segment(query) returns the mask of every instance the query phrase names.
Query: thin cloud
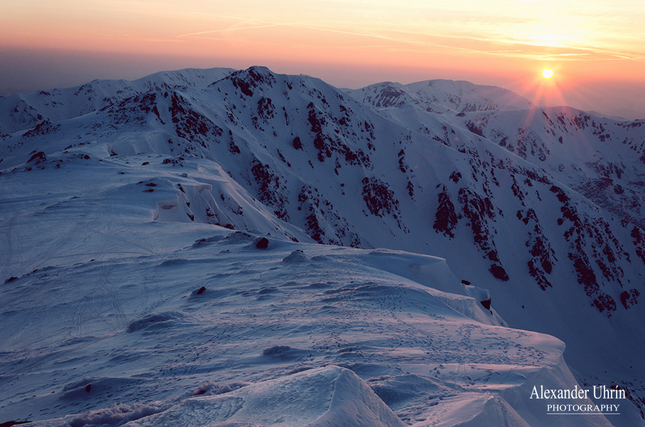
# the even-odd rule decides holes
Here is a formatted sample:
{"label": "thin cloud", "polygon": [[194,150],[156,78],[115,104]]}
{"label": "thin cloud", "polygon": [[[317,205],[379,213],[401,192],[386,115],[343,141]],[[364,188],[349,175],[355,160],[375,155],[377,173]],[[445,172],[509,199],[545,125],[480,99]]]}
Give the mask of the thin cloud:
{"label": "thin cloud", "polygon": [[289,24],[284,24],[274,23],[276,24],[255,25],[251,25],[243,27],[239,26],[234,27],[230,28],[217,29],[185,34],[180,35],[176,36],[179,38],[195,36],[224,32],[227,32],[241,30],[256,29],[277,27],[286,26],[292,26]]}
{"label": "thin cloud", "polygon": [[451,5],[465,3],[470,3],[480,1],[482,0],[461,0],[459,1],[448,2],[434,3],[430,3],[421,5],[421,7],[429,7],[438,6]]}
{"label": "thin cloud", "polygon": [[[302,22],[278,22],[207,13],[197,13],[201,15],[205,15],[227,20],[238,21],[238,24],[225,28],[221,28],[178,35],[177,38],[202,37],[211,34],[231,32],[239,30],[262,29],[283,27],[340,34],[356,37],[363,37],[416,48],[414,50],[421,51],[425,48],[437,48],[454,50],[467,53],[474,53],[521,58],[544,59],[575,60],[589,59],[600,60],[639,60],[643,58],[642,54],[617,50],[590,44],[582,45],[563,42],[561,46],[547,44],[538,40],[529,40],[523,37],[510,39],[501,34],[497,35],[493,32],[482,31],[478,34],[474,34],[454,32],[445,32],[441,34],[433,34],[422,31],[407,31],[392,27],[372,31],[361,31],[330,27]],[[462,1],[425,4],[425,6],[466,3],[470,3],[482,0],[460,0]],[[495,45],[516,45],[516,49],[495,48]],[[516,0],[515,3],[524,2],[533,2],[537,0]],[[461,40],[459,44],[450,40]],[[482,43],[490,46],[476,46]],[[479,34],[489,34],[484,37]],[[350,46],[341,46],[345,48]]]}

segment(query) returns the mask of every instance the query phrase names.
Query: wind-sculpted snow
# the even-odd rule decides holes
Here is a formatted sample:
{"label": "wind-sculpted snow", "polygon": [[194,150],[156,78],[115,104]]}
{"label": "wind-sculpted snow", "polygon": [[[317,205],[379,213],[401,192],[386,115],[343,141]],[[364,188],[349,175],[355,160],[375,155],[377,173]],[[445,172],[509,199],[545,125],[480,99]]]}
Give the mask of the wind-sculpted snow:
{"label": "wind-sculpted snow", "polygon": [[[56,268],[76,287],[86,279],[67,270],[77,263],[82,270],[106,261],[126,290],[144,283],[147,288],[130,296],[143,300],[140,311],[126,312],[117,294],[106,294],[96,303],[88,296],[69,337],[82,336],[101,323],[97,303],[116,308],[108,330],[130,331],[129,336],[190,330],[198,335],[201,320],[171,300],[208,301],[216,306],[232,296],[268,302],[286,294],[278,281],[238,295],[194,278],[229,255],[238,269],[225,274],[235,277],[271,277],[271,268],[306,268],[323,265],[340,277],[335,251],[350,249],[328,248],[312,253],[308,242],[367,249],[380,247],[442,257],[458,277],[428,282],[420,272],[430,271],[427,263],[403,257],[406,267],[368,265],[453,294],[489,296],[491,301],[432,296],[477,323],[501,313],[511,325],[553,334],[567,342],[567,359],[575,365],[580,382],[602,381],[627,387],[634,403],[642,399],[644,371],[633,342],[645,342],[643,332],[633,326],[645,321],[642,299],[645,271],[643,188],[645,136],[641,122],[617,122],[567,108],[538,109],[508,91],[461,82],[431,81],[408,85],[385,83],[354,91],[341,91],[312,77],[279,75],[261,66],[244,70],[189,70],[161,73],[134,82],[95,81],[76,88],[0,98],[0,175],[3,205],[0,229],[6,243],[0,254],[0,278],[7,291],[50,281]],[[384,284],[369,278],[355,285],[339,279],[328,287],[326,279],[310,284],[329,303],[306,315],[311,319],[343,313],[345,303],[382,296],[385,305],[411,294],[426,302],[426,293],[396,290],[401,283]],[[472,398],[479,414],[515,408],[517,403],[479,395]],[[275,347],[292,349],[279,354],[292,361],[311,353],[298,342],[268,342],[253,355]],[[351,369],[365,381],[373,378],[328,354],[313,352],[311,357]],[[279,264],[264,270],[245,258],[259,250]],[[152,290],[160,279],[182,294],[160,298]],[[400,413],[413,424],[413,406],[426,415],[427,407],[415,400]],[[227,371],[227,360],[220,360],[199,372]],[[7,345],[19,345],[31,331],[7,337]],[[99,266],[101,289],[109,289],[110,275]],[[418,346],[431,343],[420,339],[403,351],[416,354]],[[243,374],[243,380],[254,384],[268,377]],[[196,260],[194,252],[218,249],[213,255]],[[378,357],[375,349],[368,357],[399,360],[396,352]],[[240,348],[241,331],[225,348]],[[53,347],[56,340],[39,331],[38,337]],[[124,266],[132,267],[132,279],[119,273]],[[400,310],[417,313],[418,307],[405,303]],[[190,247],[192,256],[169,256]],[[88,373],[90,377],[111,378],[115,375]],[[154,396],[170,405],[169,395]],[[164,362],[172,373],[174,360]],[[147,268],[151,256],[156,268]]]}
{"label": "wind-sculpted snow", "polygon": [[[439,260],[399,252],[354,250],[279,240],[270,236],[267,250],[258,249],[251,234],[216,228],[190,246],[187,235],[208,230],[186,223],[178,240],[186,246],[128,259],[117,253],[100,261],[74,262],[28,273],[4,285],[2,293],[13,310],[3,312],[3,377],[2,411],[12,418],[29,418],[35,426],[89,425],[211,425],[216,424],[396,426],[418,422],[451,424],[481,415],[476,406],[467,414],[451,412],[451,406],[495,399],[505,402],[498,392],[523,385],[522,376],[560,367],[564,345],[553,337],[494,326],[501,320],[469,297],[438,291],[387,271],[389,265],[414,276],[420,274],[405,264],[434,266],[421,276],[458,292],[461,286]],[[514,418],[521,418],[508,403],[504,403]],[[386,270],[367,267],[365,263],[378,265]],[[421,382],[429,387],[409,386]],[[21,297],[29,289],[29,299]]]}
{"label": "wind-sculpted snow", "polygon": [[129,427],[142,426],[175,425],[265,425],[349,426],[401,427],[405,425],[374,393],[366,383],[349,370],[331,366],[297,373],[281,378],[247,386],[223,395],[208,397],[194,397],[159,414],[125,424]]}

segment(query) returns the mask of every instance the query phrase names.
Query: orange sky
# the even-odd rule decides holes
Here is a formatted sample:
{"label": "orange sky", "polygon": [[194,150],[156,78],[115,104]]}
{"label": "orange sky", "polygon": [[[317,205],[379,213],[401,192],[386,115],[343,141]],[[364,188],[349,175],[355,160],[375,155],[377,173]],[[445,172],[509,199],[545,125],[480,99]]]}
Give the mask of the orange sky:
{"label": "orange sky", "polygon": [[[606,96],[599,98],[594,92],[610,91],[624,108],[645,112],[645,12],[645,0],[315,0],[238,1],[186,0],[180,2],[165,0],[26,0],[0,4],[0,68],[5,80],[0,82],[0,93],[22,86],[38,84],[38,72],[48,73],[45,85],[60,76],[62,85],[73,76],[87,80],[95,78],[134,78],[165,69],[226,66],[240,69],[252,65],[266,65],[278,72],[311,74],[337,86],[357,87],[384,80],[408,82],[437,78],[465,79],[479,84],[495,84],[531,96],[538,91],[552,95],[541,100],[545,103],[567,102],[580,108],[601,110],[608,104]],[[541,80],[540,71],[547,66],[557,71],[551,81]]]}

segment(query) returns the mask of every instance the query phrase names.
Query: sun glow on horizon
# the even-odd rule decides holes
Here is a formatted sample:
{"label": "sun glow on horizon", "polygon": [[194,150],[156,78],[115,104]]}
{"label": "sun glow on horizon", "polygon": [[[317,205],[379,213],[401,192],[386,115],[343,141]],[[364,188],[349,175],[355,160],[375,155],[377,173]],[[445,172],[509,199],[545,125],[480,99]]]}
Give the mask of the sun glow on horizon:
{"label": "sun glow on horizon", "polygon": [[[553,65],[549,67],[542,67],[538,78],[534,73],[534,77],[525,81],[517,91],[525,95],[536,107],[563,106],[568,104],[565,95],[566,89],[571,86],[570,73],[566,72],[566,68],[561,65]],[[560,74],[555,78],[556,72]]]}
{"label": "sun glow on horizon", "polygon": [[[316,75],[337,86],[358,88],[384,79],[404,83],[434,78],[460,79],[479,84],[502,86],[535,86],[552,92],[558,87],[567,94],[573,81],[619,81],[632,104],[645,106],[644,98],[633,96],[628,84],[643,84],[645,65],[645,30],[641,23],[645,8],[644,0],[624,0],[619,11],[610,0],[560,2],[556,0],[412,0],[405,2],[390,0],[359,0],[318,2],[313,0],[279,0],[275,2],[208,2],[193,0],[181,2],[142,0],[135,2],[87,0],[82,5],[75,0],[37,1],[31,2],[9,2],[0,15],[0,91],[22,80],[37,88],[34,79],[68,79],[69,71],[91,73],[89,79],[101,77],[94,58],[122,58],[112,78],[133,77],[134,70],[159,71],[158,64],[165,68],[220,66],[239,68],[260,64],[284,73]],[[536,74],[548,65],[554,73],[550,77]],[[67,58],[56,68],[51,66],[54,51],[56,58]],[[36,59],[47,66],[32,66]],[[604,105],[606,99],[596,98],[599,105]]]}

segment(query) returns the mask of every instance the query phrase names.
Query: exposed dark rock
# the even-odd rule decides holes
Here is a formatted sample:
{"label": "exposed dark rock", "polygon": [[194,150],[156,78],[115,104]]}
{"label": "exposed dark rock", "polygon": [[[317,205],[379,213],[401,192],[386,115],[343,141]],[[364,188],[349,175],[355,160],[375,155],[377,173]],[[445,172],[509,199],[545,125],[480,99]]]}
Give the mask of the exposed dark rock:
{"label": "exposed dark rock", "polygon": [[178,159],[175,159],[167,158],[163,160],[162,164],[169,164],[175,166],[183,166],[182,161]]}
{"label": "exposed dark rock", "polygon": [[386,215],[392,216],[397,222],[401,228],[399,205],[399,201],[395,197],[394,192],[390,189],[388,184],[381,180],[375,177],[365,178],[362,181],[363,186],[362,195],[364,201],[370,213],[379,217]]}
{"label": "exposed dark rock", "polygon": [[631,232],[631,236],[634,240],[633,241],[634,246],[637,254],[645,265],[645,233],[639,228],[635,226]]}
{"label": "exposed dark rock", "polygon": [[592,305],[596,307],[600,311],[598,312],[603,312],[607,309],[607,315],[611,318],[611,313],[616,310],[617,307],[615,302],[612,297],[606,294],[601,294],[593,300]]}
{"label": "exposed dark rock", "polygon": [[405,162],[405,153],[403,149],[402,148],[398,154],[399,160],[398,158],[399,166],[399,170],[404,173],[408,173],[409,168]]}
{"label": "exposed dark rock", "polygon": [[453,238],[455,237],[453,231],[457,224],[458,220],[455,210],[455,206],[451,201],[444,185],[442,192],[438,194],[438,205],[433,226],[433,228],[437,233],[441,232],[448,237]]}
{"label": "exposed dark rock", "polygon": [[462,178],[462,174],[461,173],[457,171],[453,171],[450,176],[449,179],[455,183],[458,183],[461,178]]}
{"label": "exposed dark rock", "polygon": [[257,104],[257,110],[258,116],[266,120],[273,118],[274,116],[275,107],[270,98],[262,97]]}
{"label": "exposed dark rock", "polygon": [[[308,115],[308,119],[311,131],[314,135],[313,145],[318,151],[317,157],[320,162],[324,162],[326,158],[331,158],[333,153],[337,153],[343,156],[346,163],[350,165],[364,165],[368,170],[372,168],[371,162],[368,155],[364,153],[361,149],[352,150],[345,142],[348,138],[342,138],[338,135],[350,136],[342,131],[343,125],[340,124],[333,115],[319,109],[312,102],[307,105]],[[374,129],[365,121],[365,129],[372,134]]]}
{"label": "exposed dark rock", "polygon": [[48,120],[44,120],[32,129],[24,133],[22,137],[34,137],[48,134],[52,133],[58,129],[61,125],[54,125]]}
{"label": "exposed dark rock", "polygon": [[528,233],[529,237],[526,243],[526,245],[532,258],[528,262],[529,273],[536,281],[543,291],[548,287],[553,287],[547,276],[552,272],[553,265],[557,262],[554,251],[544,233],[536,213],[531,207],[525,212],[521,210],[517,212],[517,217],[526,225],[531,224],[532,227]]}
{"label": "exposed dark rock", "polygon": [[319,243],[344,246],[361,247],[361,239],[356,233],[352,231],[345,218],[341,217],[330,202],[323,198],[319,191],[310,185],[305,185],[302,189],[298,197],[299,205],[298,210],[304,212],[305,216],[305,230],[309,236]]}
{"label": "exposed dark rock", "polygon": [[256,248],[261,249],[267,249],[269,244],[269,240],[265,237],[261,237],[256,243]]}
{"label": "exposed dark rock", "polygon": [[170,111],[175,129],[177,135],[182,138],[199,140],[202,146],[206,146],[206,143],[210,138],[221,137],[224,131],[216,125],[208,118],[202,114],[196,111],[184,97],[175,91],[172,95]]}
{"label": "exposed dark rock", "polygon": [[0,427],[10,427],[16,425],[31,423],[30,421],[8,421],[6,422],[0,423]]}
{"label": "exposed dark rock", "polygon": [[412,198],[414,197],[414,191],[415,187],[413,183],[410,181],[409,180],[406,186],[406,187],[408,191],[408,195]]}
{"label": "exposed dark rock", "polygon": [[44,152],[40,151],[31,156],[27,163],[33,163],[38,164],[42,162],[46,161],[46,156]]}
{"label": "exposed dark rock", "polygon": [[257,192],[261,201],[273,207],[277,217],[288,222],[289,218],[286,208],[286,204],[287,190],[283,183],[283,181],[268,164],[263,164],[254,158],[251,169],[254,180],[258,187]]}
{"label": "exposed dark rock", "polygon": [[233,83],[236,87],[240,89],[243,94],[250,97],[253,96],[253,92],[250,87],[252,87],[250,83],[242,79],[239,79],[236,78],[232,79]]}
{"label": "exposed dark rock", "polygon": [[231,74],[227,79],[229,79],[235,87],[240,89],[243,94],[248,97],[252,97],[254,93],[253,90],[261,85],[266,85],[270,87],[276,82],[275,78],[271,72],[265,67],[254,66],[247,69],[238,71]]}
{"label": "exposed dark rock", "polygon": [[625,308],[626,309],[630,308],[630,307],[635,305],[639,302],[637,300],[640,295],[640,292],[636,289],[630,289],[632,290],[622,292],[620,296],[621,302]]}
{"label": "exposed dark rock", "polygon": [[546,290],[547,287],[552,287],[551,283],[546,276],[545,271],[541,269],[536,259],[532,259],[528,261],[527,265],[529,269],[529,273],[535,280],[542,290]]}
{"label": "exposed dark rock", "polygon": [[574,262],[574,266],[577,276],[577,280],[579,284],[583,285],[585,291],[588,296],[591,296],[595,294],[599,291],[599,287],[596,276],[591,266],[590,266],[588,258],[583,254],[579,254],[569,253],[569,258]]}
{"label": "exposed dark rock", "polygon": [[232,138],[229,141],[229,152],[232,154],[240,154],[241,152],[240,148],[236,145]]}
{"label": "exposed dark rock", "polygon": [[489,269],[489,270],[494,277],[498,279],[503,281],[507,281],[510,279],[506,271],[501,265],[497,264],[493,264]]}
{"label": "exposed dark rock", "polygon": [[492,220],[496,217],[494,207],[489,197],[483,197],[466,188],[460,188],[458,198],[463,210],[465,217],[469,219],[469,224],[473,233],[474,243],[485,253],[484,257],[494,262],[489,269],[493,276],[504,281],[510,280],[505,270],[502,266],[494,241],[493,231],[488,227],[488,220]]}
{"label": "exposed dark rock", "polygon": [[471,121],[467,121],[465,124],[468,130],[477,135],[481,137],[485,137],[484,136],[481,126],[479,126]]}
{"label": "exposed dark rock", "polygon": [[512,175],[511,175],[513,183],[512,182],[511,188],[513,192],[514,196],[518,198],[522,205],[524,205],[524,199],[526,194],[524,193],[518,183],[514,174]]}

